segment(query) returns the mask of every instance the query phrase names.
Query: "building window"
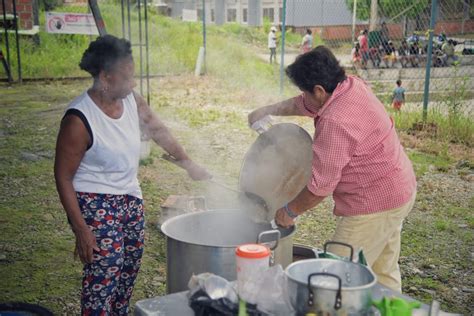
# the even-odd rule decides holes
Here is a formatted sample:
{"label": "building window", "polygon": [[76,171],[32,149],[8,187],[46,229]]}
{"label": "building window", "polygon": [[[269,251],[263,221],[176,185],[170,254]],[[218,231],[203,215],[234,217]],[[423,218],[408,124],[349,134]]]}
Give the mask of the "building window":
{"label": "building window", "polygon": [[227,22],[236,22],[237,12],[237,10],[235,9],[227,9]]}
{"label": "building window", "polygon": [[248,9],[246,8],[244,8],[242,12],[242,22],[247,23],[248,21]]}
{"label": "building window", "polygon": [[283,9],[281,6],[279,9],[279,22],[282,23],[283,21]]}
{"label": "building window", "polygon": [[211,17],[211,22],[215,22],[215,13],[214,9],[211,9],[211,13],[210,11]]}
{"label": "building window", "polygon": [[269,18],[267,19],[271,22],[274,22],[274,8],[264,8],[263,11],[263,17],[265,18]]}

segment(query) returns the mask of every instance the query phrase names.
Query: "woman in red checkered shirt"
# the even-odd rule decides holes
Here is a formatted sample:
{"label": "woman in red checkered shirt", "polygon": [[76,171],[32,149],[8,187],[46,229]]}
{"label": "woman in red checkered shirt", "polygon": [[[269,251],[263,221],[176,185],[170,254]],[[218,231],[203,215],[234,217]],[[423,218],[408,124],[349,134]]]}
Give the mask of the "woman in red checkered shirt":
{"label": "woman in red checkered shirt", "polygon": [[[336,230],[332,240],[351,244],[355,249],[362,248],[369,264],[377,275],[379,283],[397,291],[401,291],[401,279],[398,261],[400,250],[400,235],[403,221],[412,209],[416,195],[416,180],[412,165],[401,145],[392,120],[386,112],[384,107],[364,81],[354,76],[346,75],[344,70],[330,50],[322,45],[298,57],[294,63],[287,68],[287,74],[294,84],[301,90],[302,94],[290,99],[258,109],[249,114],[249,123],[252,124],[268,115],[287,116],[291,115],[308,116],[314,119],[315,129],[313,143],[312,177],[306,187],[296,197],[278,210],[275,219],[280,226],[287,227],[293,225],[296,217],[313,208],[331,194],[335,202],[334,213],[337,218]],[[331,251],[338,254],[344,254],[344,250],[334,246]]]}

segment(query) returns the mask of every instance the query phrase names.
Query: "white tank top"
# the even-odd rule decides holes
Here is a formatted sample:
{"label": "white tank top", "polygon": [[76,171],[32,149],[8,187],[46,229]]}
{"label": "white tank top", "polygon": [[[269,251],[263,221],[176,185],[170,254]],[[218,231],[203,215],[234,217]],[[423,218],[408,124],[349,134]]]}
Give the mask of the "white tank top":
{"label": "white tank top", "polygon": [[86,92],[74,100],[67,108],[66,112],[72,109],[78,110],[84,115],[86,127],[90,126],[89,132],[92,136],[92,145],[86,152],[73,179],[73,184],[75,191],[119,195],[126,194],[142,198],[142,194],[137,177],[139,162],[140,147],[141,141],[137,105],[133,93],[123,99],[123,112],[120,118],[114,119],[106,115],[94,102]]}

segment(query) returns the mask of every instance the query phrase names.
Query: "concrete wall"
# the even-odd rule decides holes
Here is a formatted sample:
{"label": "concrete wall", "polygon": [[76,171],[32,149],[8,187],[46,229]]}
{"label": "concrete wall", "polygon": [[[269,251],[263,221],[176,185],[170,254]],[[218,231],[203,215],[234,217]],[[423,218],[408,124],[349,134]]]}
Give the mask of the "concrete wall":
{"label": "concrete wall", "polygon": [[216,25],[221,25],[225,23],[226,21],[226,1],[224,0],[215,0],[214,12],[215,16],[215,21]]}
{"label": "concrete wall", "polygon": [[262,25],[262,5],[261,0],[253,0],[248,6],[248,25],[253,26],[258,26]]}
{"label": "concrete wall", "polygon": [[352,13],[348,8],[344,0],[287,0],[287,25],[296,27],[315,26],[340,25],[352,25]]}

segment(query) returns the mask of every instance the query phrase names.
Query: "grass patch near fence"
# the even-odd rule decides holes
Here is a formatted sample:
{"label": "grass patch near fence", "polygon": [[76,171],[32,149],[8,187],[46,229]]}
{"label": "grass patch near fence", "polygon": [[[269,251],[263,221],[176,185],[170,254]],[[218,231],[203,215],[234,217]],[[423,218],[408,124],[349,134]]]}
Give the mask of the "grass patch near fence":
{"label": "grass patch near fence", "polygon": [[[77,67],[82,55],[89,43],[97,36],[61,34],[50,34],[45,32],[45,13],[40,11],[40,31],[38,35],[40,44],[36,45],[32,38],[23,36],[20,40],[20,52],[23,78],[60,78],[82,76],[88,75]],[[184,22],[160,15],[149,9],[149,46],[150,74],[179,74],[193,72],[202,40],[202,22]],[[234,23],[229,23],[222,26],[218,26],[211,24],[207,25],[208,49],[210,65],[216,63],[221,71],[217,71],[223,78],[227,78],[226,72],[229,67],[241,67],[242,65],[234,61],[242,55],[241,50],[247,46],[260,47],[266,51],[267,37],[270,26],[267,22],[261,27],[249,27]],[[108,1],[100,3],[100,8],[108,33],[122,38],[122,26],[120,5]],[[131,40],[133,44],[138,44],[139,37],[138,30],[138,12],[132,8],[131,15]],[[15,77],[17,68],[16,45],[14,36],[10,34],[9,38],[11,67]],[[55,12],[89,13],[86,6],[62,6],[54,9]],[[286,41],[289,46],[298,46],[300,39],[300,34],[294,34],[288,29]],[[135,46],[133,50],[137,62],[136,69],[139,73],[140,48]],[[5,41],[1,41],[0,46],[5,53]],[[142,47],[142,56],[145,61],[145,47]],[[262,71],[261,76],[266,75],[269,71]],[[126,26],[125,33],[128,38],[128,30]],[[256,58],[248,55],[244,58]],[[219,67],[224,64],[228,66],[224,68]],[[255,62],[250,64],[255,67]]]}
{"label": "grass patch near fence", "polygon": [[[406,111],[394,112],[391,108],[387,108],[394,120],[397,130],[403,131],[410,134],[416,134],[421,135],[427,138],[446,143],[453,143],[462,144],[470,147],[474,146],[474,120],[471,112],[462,110],[451,111],[448,105],[442,104],[428,109],[426,122],[423,119],[423,113],[422,109],[414,111]],[[461,100],[465,104],[467,100]]]}

